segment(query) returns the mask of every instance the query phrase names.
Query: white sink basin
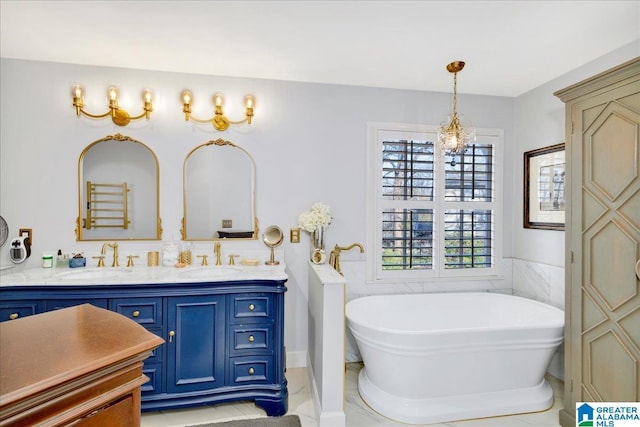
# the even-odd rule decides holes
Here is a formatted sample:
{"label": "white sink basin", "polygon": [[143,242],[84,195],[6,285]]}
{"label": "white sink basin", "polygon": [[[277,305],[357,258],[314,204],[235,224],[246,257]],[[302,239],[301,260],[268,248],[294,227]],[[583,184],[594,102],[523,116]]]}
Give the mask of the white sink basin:
{"label": "white sink basin", "polygon": [[242,269],[234,267],[218,266],[213,266],[211,267],[205,267],[187,268],[183,270],[180,270],[178,274],[182,277],[186,278],[201,279],[213,279],[223,277],[232,276],[238,274]]}
{"label": "white sink basin", "polygon": [[79,269],[57,274],[56,278],[63,280],[84,280],[107,279],[113,279],[128,275],[133,271],[129,269],[118,269],[98,268],[93,269]]}

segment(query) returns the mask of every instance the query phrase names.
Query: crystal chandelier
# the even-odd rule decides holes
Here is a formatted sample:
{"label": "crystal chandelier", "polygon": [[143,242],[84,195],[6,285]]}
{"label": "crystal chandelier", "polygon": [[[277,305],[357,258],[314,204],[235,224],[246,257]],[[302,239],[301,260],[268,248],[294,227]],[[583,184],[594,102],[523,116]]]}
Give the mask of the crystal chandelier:
{"label": "crystal chandelier", "polygon": [[465,62],[460,61],[456,61],[447,65],[447,70],[453,74],[454,81],[453,98],[453,110],[452,114],[448,116],[446,120],[441,123],[438,132],[438,139],[445,154],[461,154],[466,151],[468,144],[475,141],[475,130],[470,127],[463,127],[457,111],[457,73],[461,71],[465,66]]}

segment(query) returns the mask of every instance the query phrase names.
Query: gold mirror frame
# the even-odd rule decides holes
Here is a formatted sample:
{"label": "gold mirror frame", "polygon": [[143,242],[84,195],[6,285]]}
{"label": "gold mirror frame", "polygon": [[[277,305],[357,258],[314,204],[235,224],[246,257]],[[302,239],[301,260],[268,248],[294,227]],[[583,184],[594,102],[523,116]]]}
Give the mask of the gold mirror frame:
{"label": "gold mirror frame", "polygon": [[[159,187],[159,163],[156,154],[145,144],[133,138],[117,133],[118,134],[106,136],[87,145],[81,153],[78,162],[78,214],[75,232],[77,241],[93,241],[116,240],[161,240],[162,236],[162,231],[160,214]],[[85,189],[84,174],[83,168],[85,157],[91,148],[103,142],[124,143],[131,143],[138,144],[149,152],[152,156],[155,167],[155,177],[154,181],[155,185],[155,236],[134,237],[102,236],[98,238],[86,238],[84,231],[85,227],[85,216],[84,212],[87,202],[86,198],[83,197]],[[125,214],[125,221],[129,219]]]}
{"label": "gold mirror frame", "polygon": [[[219,138],[215,140],[211,140],[197,146],[190,151],[185,158],[183,165],[183,215],[181,223],[181,236],[182,240],[197,241],[242,240],[257,240],[259,232],[259,224],[256,212],[256,167],[254,159],[246,149],[232,142]],[[220,147],[228,146],[238,149],[244,153],[250,161],[251,169],[251,186],[250,191],[251,215],[253,219],[253,233],[251,237],[213,237],[209,238],[193,237],[189,237],[187,227],[187,164],[191,156],[199,149],[213,145]]]}

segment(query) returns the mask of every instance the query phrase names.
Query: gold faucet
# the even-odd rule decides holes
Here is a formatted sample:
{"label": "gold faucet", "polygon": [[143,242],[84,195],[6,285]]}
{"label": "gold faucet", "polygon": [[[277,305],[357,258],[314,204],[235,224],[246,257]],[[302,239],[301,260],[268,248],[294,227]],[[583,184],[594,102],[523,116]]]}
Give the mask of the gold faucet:
{"label": "gold faucet", "polygon": [[127,267],[134,267],[134,263],[133,259],[135,258],[139,258],[139,256],[135,255],[127,255],[128,260],[127,265]]}
{"label": "gold faucet", "polygon": [[351,245],[345,247],[341,247],[336,244],[334,248],[330,253],[329,262],[330,264],[339,274],[344,275],[341,270],[340,263],[339,257],[340,258],[341,251],[347,251],[352,249],[357,246],[360,250],[360,253],[364,253],[364,248],[362,244],[356,242]]}
{"label": "gold faucet", "polygon": [[118,256],[118,243],[116,242],[112,243],[108,243],[108,242],[103,244],[101,251],[101,255],[102,259],[99,261],[103,261],[103,260],[106,255],[106,251],[107,247],[109,247],[113,248],[113,260],[112,267],[119,267]]}
{"label": "gold faucet", "polygon": [[221,256],[221,244],[220,242],[216,242],[214,245],[214,253],[216,256],[216,260],[215,265],[217,266],[222,265]]}

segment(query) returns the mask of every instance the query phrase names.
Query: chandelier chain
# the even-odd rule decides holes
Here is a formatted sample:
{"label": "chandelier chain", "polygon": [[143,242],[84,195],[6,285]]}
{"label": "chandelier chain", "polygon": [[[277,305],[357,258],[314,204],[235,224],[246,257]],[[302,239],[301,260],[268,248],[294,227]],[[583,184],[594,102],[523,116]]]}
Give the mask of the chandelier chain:
{"label": "chandelier chain", "polygon": [[457,72],[455,72],[454,75],[454,84],[453,103],[453,117],[457,117]]}

